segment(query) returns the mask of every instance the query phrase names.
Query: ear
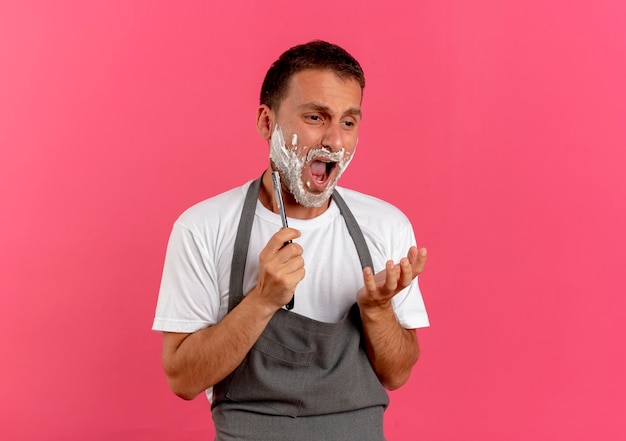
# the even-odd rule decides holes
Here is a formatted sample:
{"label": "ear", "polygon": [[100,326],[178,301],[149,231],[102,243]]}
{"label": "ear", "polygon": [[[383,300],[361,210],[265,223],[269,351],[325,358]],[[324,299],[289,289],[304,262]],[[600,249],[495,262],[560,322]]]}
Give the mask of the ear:
{"label": "ear", "polygon": [[272,131],[274,127],[275,121],[274,114],[272,110],[266,105],[262,103],[257,110],[257,115],[256,120],[257,130],[262,137],[264,139],[268,141],[271,137]]}

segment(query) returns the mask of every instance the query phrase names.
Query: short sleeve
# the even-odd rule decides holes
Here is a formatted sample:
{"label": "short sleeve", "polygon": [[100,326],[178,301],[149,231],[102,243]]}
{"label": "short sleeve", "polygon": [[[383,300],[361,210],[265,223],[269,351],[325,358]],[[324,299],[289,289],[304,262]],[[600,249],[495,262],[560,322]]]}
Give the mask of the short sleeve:
{"label": "short sleeve", "polygon": [[195,233],[179,220],[174,225],[168,244],[154,322],[152,330],[161,331],[191,333],[217,323],[220,301],[216,277],[217,272],[215,262]]}
{"label": "short sleeve", "polygon": [[[429,321],[419,285],[418,277],[416,277],[408,287],[399,293],[393,298],[392,302],[396,316],[401,326],[407,329],[415,329],[429,326]],[[417,244],[413,230],[409,220],[405,218],[406,220],[404,227],[395,231],[393,235],[393,248],[394,261],[398,262],[403,257],[405,257],[410,247]]]}

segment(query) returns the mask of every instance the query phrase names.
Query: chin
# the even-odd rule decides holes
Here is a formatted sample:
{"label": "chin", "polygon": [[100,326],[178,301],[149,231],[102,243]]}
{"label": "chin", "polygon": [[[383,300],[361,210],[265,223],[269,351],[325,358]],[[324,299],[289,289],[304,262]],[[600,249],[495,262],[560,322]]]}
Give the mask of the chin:
{"label": "chin", "polygon": [[328,202],[336,186],[336,181],[335,181],[328,184],[324,190],[316,191],[312,191],[307,188],[306,184],[300,186],[293,194],[297,202],[301,205],[307,207],[316,208],[321,206]]}

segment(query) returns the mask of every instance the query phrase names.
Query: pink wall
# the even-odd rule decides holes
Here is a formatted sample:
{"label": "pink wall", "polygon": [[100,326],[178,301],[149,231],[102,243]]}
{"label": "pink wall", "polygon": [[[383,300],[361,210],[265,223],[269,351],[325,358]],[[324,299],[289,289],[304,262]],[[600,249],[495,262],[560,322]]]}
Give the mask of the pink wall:
{"label": "pink wall", "polygon": [[626,217],[626,30],[624,1],[426,1],[381,2],[367,6],[355,2],[119,1],[99,2],[0,2],[0,203],[0,440],[211,440],[209,404],[202,398],[186,403],[170,394],[160,367],[160,336],[150,331],[167,237],[174,219],[187,206],[258,175],[265,165],[267,150],[253,126],[259,86],[268,64],[286,47],[318,37],[342,44],[361,60],[368,77],[359,152],[341,184],[375,194],[399,205],[413,221],[419,241],[429,247],[430,262],[421,282],[433,327],[419,332],[424,352],[408,385],[394,393],[385,421],[389,440],[619,440],[626,438],[625,405],[624,317],[626,284],[623,273]]}

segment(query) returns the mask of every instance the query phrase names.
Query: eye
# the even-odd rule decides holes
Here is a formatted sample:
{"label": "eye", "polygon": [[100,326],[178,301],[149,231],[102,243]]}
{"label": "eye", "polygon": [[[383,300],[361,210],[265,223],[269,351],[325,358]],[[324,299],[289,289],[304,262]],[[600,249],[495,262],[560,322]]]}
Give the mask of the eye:
{"label": "eye", "polygon": [[342,125],[348,129],[352,129],[356,127],[357,125],[356,121],[355,121],[351,119],[347,119],[343,121],[342,120]]}
{"label": "eye", "polygon": [[323,122],[323,116],[319,114],[307,114],[305,115],[304,116],[304,120],[309,123],[314,124],[324,123]]}

